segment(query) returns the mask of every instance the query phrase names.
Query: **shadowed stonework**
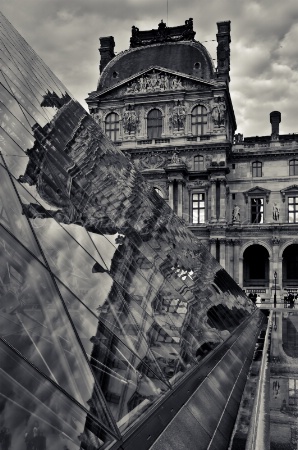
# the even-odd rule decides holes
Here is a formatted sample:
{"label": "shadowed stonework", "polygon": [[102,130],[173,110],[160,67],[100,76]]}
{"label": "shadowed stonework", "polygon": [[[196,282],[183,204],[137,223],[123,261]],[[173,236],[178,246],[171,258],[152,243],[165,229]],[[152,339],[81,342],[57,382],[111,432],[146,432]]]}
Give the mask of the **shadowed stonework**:
{"label": "shadowed stonework", "polygon": [[[77,102],[4,17],[0,16],[1,63],[0,198],[0,362],[0,441],[3,448],[19,449],[28,448],[62,450],[116,448],[196,448],[194,442],[204,442],[200,448],[227,448],[262,316],[237,285],[153,188],[147,183],[131,161],[108,139],[96,123]],[[169,423],[180,435],[185,445],[164,431]]]}

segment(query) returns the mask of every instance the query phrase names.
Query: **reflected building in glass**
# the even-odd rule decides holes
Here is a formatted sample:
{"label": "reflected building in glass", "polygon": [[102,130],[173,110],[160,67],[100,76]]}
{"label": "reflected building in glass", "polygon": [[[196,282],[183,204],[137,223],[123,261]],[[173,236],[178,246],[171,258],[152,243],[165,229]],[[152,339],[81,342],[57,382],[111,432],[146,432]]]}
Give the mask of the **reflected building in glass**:
{"label": "reflected building in glass", "polygon": [[264,316],[248,299],[239,287],[142,175],[131,161],[111,141],[5,18],[0,15],[1,59],[0,202],[0,406],[0,443],[3,449],[71,450],[82,449],[188,449],[193,448],[224,449],[228,448],[259,331],[264,324]]}

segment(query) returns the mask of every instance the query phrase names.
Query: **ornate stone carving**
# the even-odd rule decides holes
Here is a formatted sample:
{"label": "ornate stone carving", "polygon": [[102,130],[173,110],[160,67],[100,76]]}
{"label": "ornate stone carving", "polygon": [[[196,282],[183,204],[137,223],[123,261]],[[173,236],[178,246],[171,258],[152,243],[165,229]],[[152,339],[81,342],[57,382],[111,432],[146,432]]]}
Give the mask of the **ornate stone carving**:
{"label": "ornate stone carving", "polygon": [[[168,74],[164,72],[158,72],[154,70],[152,72],[141,76],[135,79],[127,86],[126,90],[126,94],[139,93],[155,92],[159,92],[173,90],[180,90],[189,87],[190,83],[185,81],[180,77],[173,75]],[[191,83],[194,87],[196,84]]]}
{"label": "ornate stone carving", "polygon": [[136,131],[139,123],[139,119],[136,113],[136,112],[131,105],[128,105],[128,108],[123,114],[122,120],[124,132],[127,134],[134,134]]}
{"label": "ornate stone carving", "polygon": [[95,121],[97,124],[101,125],[102,120],[103,116],[102,112],[97,110],[98,109],[96,109],[92,111],[92,117]]}
{"label": "ornate stone carving", "polygon": [[180,104],[179,100],[177,104],[177,105],[174,106],[169,116],[170,123],[171,123],[174,129],[183,129],[185,125],[186,115],[186,109],[184,105]]}
{"label": "ornate stone carving", "polygon": [[195,33],[193,30],[193,19],[189,18],[188,20],[185,20],[185,25],[178,26],[172,27],[167,27],[166,23],[164,23],[162,19],[158,25],[158,29],[140,31],[138,27],[132,25],[132,34],[130,40],[130,47],[133,48],[141,46],[145,46],[150,45],[157,43],[168,42],[175,42],[183,40],[194,40]]}
{"label": "ornate stone carving", "polygon": [[198,180],[195,181],[187,184],[187,189],[190,190],[195,189],[199,187],[203,187],[208,189],[210,184],[209,183],[208,181]]}
{"label": "ornate stone carving", "polygon": [[280,238],[279,238],[275,236],[275,237],[272,238],[272,245],[279,245],[280,243]]}
{"label": "ornate stone carving", "polygon": [[160,155],[156,152],[151,152],[150,154],[142,157],[139,162],[139,166],[141,170],[144,169],[156,169],[164,166],[166,161],[166,158]]}
{"label": "ornate stone carving", "polygon": [[212,109],[211,116],[213,120],[215,127],[224,127],[226,124],[226,105],[224,101],[219,101]]}
{"label": "ornate stone carving", "polygon": [[182,161],[178,154],[179,153],[174,152],[172,156],[170,164],[182,164]]}

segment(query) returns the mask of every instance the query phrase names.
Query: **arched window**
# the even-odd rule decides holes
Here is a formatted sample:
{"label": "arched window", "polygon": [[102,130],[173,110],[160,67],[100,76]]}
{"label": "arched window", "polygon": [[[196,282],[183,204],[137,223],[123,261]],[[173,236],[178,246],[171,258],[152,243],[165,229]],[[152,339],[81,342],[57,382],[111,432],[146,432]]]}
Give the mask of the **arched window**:
{"label": "arched window", "polygon": [[258,161],[256,161],[252,163],[252,176],[255,177],[262,177],[262,162]]}
{"label": "arched window", "polygon": [[290,176],[297,175],[298,175],[298,159],[293,159],[289,161],[289,174]]}
{"label": "arched window", "polygon": [[204,169],[204,157],[202,155],[198,155],[194,157],[194,169],[195,171],[199,171]]}
{"label": "arched window", "polygon": [[119,117],[117,113],[111,113],[106,116],[105,123],[105,132],[109,138],[113,141],[117,141],[119,138]]}
{"label": "arched window", "polygon": [[203,135],[207,133],[207,109],[203,106],[199,105],[195,107],[194,107],[191,114],[191,129],[192,133],[194,136],[198,136]]}
{"label": "arched window", "polygon": [[148,138],[151,139],[156,138],[160,138],[162,134],[162,115],[160,110],[156,109],[153,109],[148,113],[147,118],[147,130]]}

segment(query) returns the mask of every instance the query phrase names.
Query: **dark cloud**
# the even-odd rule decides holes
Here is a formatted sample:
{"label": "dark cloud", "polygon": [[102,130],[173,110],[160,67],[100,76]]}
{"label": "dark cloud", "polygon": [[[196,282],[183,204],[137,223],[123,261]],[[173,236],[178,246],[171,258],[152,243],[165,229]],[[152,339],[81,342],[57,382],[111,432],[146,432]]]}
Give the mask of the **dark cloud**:
{"label": "dark cloud", "polygon": [[157,0],[75,0],[11,0],[7,3],[3,1],[2,11],[29,43],[82,104],[86,107],[84,100],[91,91],[96,89],[99,73],[99,37],[113,35],[116,42],[115,52],[119,52],[128,48],[131,29],[133,24],[142,29],[154,29],[162,18],[170,26],[180,25],[186,18],[193,17],[196,37],[200,41],[209,41],[204,43],[213,58],[216,58],[216,43],[210,40],[216,39],[216,21],[231,20],[232,39],[231,48],[231,93],[238,125],[238,131],[243,132],[245,136],[268,134],[270,130],[269,112],[276,109],[282,112],[281,133],[293,132],[297,130],[295,105],[292,100],[298,94],[298,51],[296,43],[298,38],[298,11],[297,0],[286,0],[282,2],[275,0],[213,0],[198,3],[194,0],[170,0],[162,2]]}

